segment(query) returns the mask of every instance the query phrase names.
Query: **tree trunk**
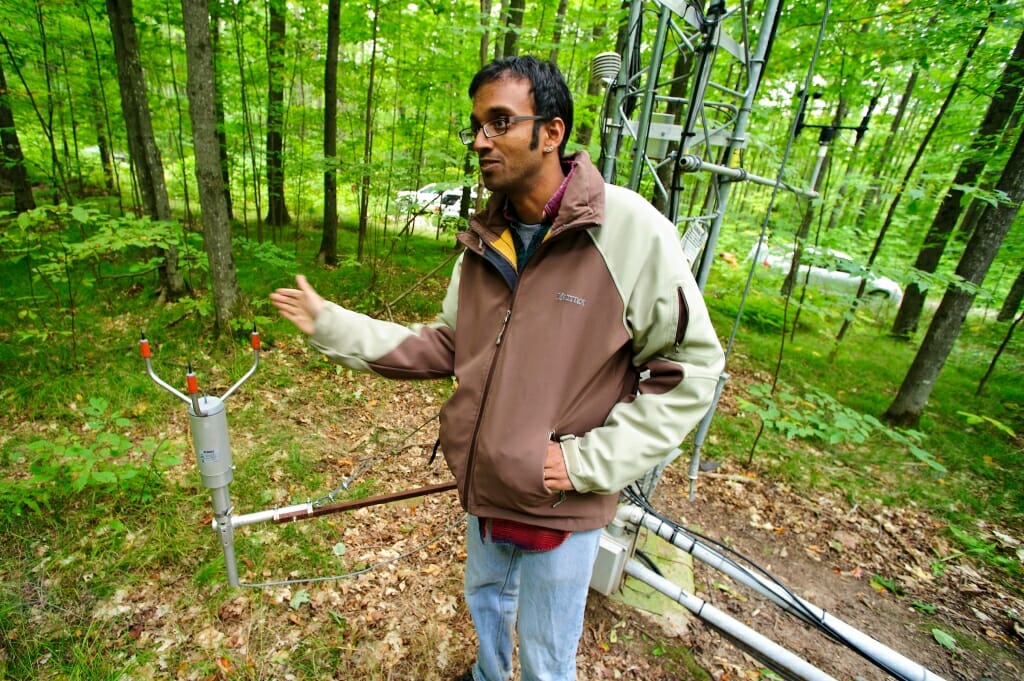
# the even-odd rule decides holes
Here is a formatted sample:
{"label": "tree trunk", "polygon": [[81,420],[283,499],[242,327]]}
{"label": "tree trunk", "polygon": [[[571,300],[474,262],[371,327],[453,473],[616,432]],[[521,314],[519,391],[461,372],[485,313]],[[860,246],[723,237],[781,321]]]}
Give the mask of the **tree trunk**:
{"label": "tree trunk", "polygon": [[557,8],[552,39],[552,47],[549,56],[549,61],[554,64],[558,63],[559,49],[561,44],[562,32],[564,27],[568,4],[568,0],[560,0]]}
{"label": "tree trunk", "polygon": [[[964,192],[962,188],[977,183],[1000,134],[1012,113],[1021,93],[1021,84],[1024,79],[1024,32],[1022,32],[1010,58],[1005,67],[994,95],[975,135],[970,149],[965,156],[934,217],[914,264],[915,269],[934,274],[962,211]],[[913,282],[908,285],[891,331],[894,336],[908,338],[917,328],[927,292]]]}
{"label": "tree trunk", "polygon": [[322,237],[319,251],[316,258],[318,262],[333,266],[338,263],[337,242],[338,221],[337,208],[337,83],[339,36],[340,0],[328,0],[327,52],[325,63],[324,86],[324,199]]}
{"label": "tree trunk", "polygon": [[8,88],[2,62],[0,62],[0,177],[13,188],[15,202],[15,212],[21,213],[34,209],[36,205],[28,177],[23,154],[8,97]]}
{"label": "tree trunk", "polygon": [[124,215],[123,197],[120,184],[120,174],[118,168],[114,137],[112,130],[103,77],[103,70],[95,34],[90,16],[91,12],[87,10],[82,13],[87,24],[95,71],[96,86],[90,93],[97,108],[95,127],[97,132],[97,143],[101,152],[101,158],[105,147],[108,151],[108,155],[104,163],[104,171],[106,178],[108,192],[117,196],[120,213]]}
{"label": "tree trunk", "polygon": [[222,183],[221,158],[218,138],[215,102],[215,77],[209,15],[207,0],[182,0],[183,23],[188,69],[187,89],[192,127],[196,174],[202,212],[205,250],[208,258],[215,313],[215,328],[218,333],[226,333],[240,303],[237,275],[231,245],[231,233]]}
{"label": "tree trunk", "polygon": [[[665,113],[673,116],[673,123],[678,123],[684,108],[684,100],[686,99],[694,64],[694,54],[690,51],[681,49],[677,53],[673,68],[673,73],[668,95],[669,99],[665,107]],[[667,195],[662,195],[656,192],[651,198],[652,205],[660,212],[667,215],[669,207],[669,196],[677,189],[672,185],[678,179],[681,183],[681,178],[676,177],[676,163],[664,163],[658,167],[657,172],[662,185],[667,188]],[[680,145],[678,140],[671,140],[667,147],[667,158],[675,157],[679,152]]]}
{"label": "tree trunk", "polygon": [[286,22],[284,5],[277,0],[269,2],[269,16],[270,20],[268,46],[268,100],[266,145],[268,206],[266,223],[272,228],[287,224],[290,220],[287,209],[284,190],[283,143],[284,93],[284,46]]}
{"label": "tree trunk", "polygon": [[895,115],[889,129],[889,134],[885,136],[882,148],[877,154],[872,154],[878,161],[872,174],[871,184],[863,196],[855,227],[855,232],[860,235],[862,227],[867,216],[874,212],[875,205],[881,192],[882,177],[887,167],[893,167],[892,158],[892,149],[896,141],[900,139],[899,132],[911,101],[918,77],[916,65],[906,83]]}
{"label": "tree trunk", "polygon": [[[939,110],[917,148],[916,154],[904,173],[900,186],[906,188],[910,181],[929,144],[961,84],[966,70],[989,28],[994,15],[990,13],[968,50],[957,74]],[[896,211],[904,192],[901,191],[895,195],[891,202],[885,218],[876,237],[873,248],[866,262],[866,267],[870,268],[874,263],[880,250],[885,237],[894,220]],[[855,316],[853,313],[864,293],[868,280],[865,276],[861,281],[850,309],[850,314],[844,315],[844,320],[836,336],[836,343],[831,354],[834,359],[838,348]]]}
{"label": "tree trunk", "polygon": [[480,62],[482,68],[488,62],[489,40],[489,30],[490,16],[492,4],[491,0],[480,0],[480,24],[482,28],[480,42]]}
{"label": "tree trunk", "polygon": [[[229,221],[234,220],[231,192],[231,165],[228,150],[223,92],[221,80],[217,78],[215,96],[215,103],[217,123],[217,131],[224,196]],[[211,30],[213,65],[215,74],[219,73],[218,58],[220,51],[220,24],[224,14],[221,5],[221,0],[214,0],[211,9]]]}
{"label": "tree trunk", "polygon": [[[795,246],[789,270],[784,279],[780,291],[783,296],[789,296],[796,286],[800,266],[814,216],[819,211],[819,203],[813,200],[807,200],[805,204],[802,218],[795,235]],[[836,128],[841,127],[848,108],[845,97],[841,95],[832,123],[832,129],[824,128],[820,131],[819,142],[818,162],[810,179],[810,190],[817,192],[822,178],[828,176],[832,158],[827,153]],[[793,332],[798,327],[796,318],[793,324]]]}
{"label": "tree trunk", "polygon": [[1004,322],[1010,321],[1014,316],[1021,305],[1022,300],[1024,300],[1024,268],[1022,268],[1011,287],[1003,303],[997,316],[997,321]]}
{"label": "tree trunk", "polygon": [[[604,89],[604,84],[592,75],[588,78],[586,115],[582,116],[576,115],[578,121],[575,125],[576,129],[576,143],[584,148],[589,147],[594,129],[593,121],[603,107],[596,107],[589,105]],[[591,31],[591,42],[598,43],[603,41],[606,30],[603,20],[597,20]],[[602,4],[602,16],[607,13],[607,4]]]}
{"label": "tree trunk", "polygon": [[975,393],[976,396],[981,396],[987,381],[994,371],[999,359],[1011,341],[1016,329],[1024,319],[1024,311],[1012,321],[1008,328],[1004,337],[992,358],[986,371],[979,383]]}
{"label": "tree trunk", "polygon": [[379,19],[380,0],[375,0],[372,30],[371,53],[369,75],[366,100],[363,164],[359,199],[360,203],[359,216],[357,259],[362,261],[363,257],[368,227],[368,208],[370,187],[371,183],[370,168],[372,160],[373,140],[373,128],[374,92],[376,73],[376,53]]}
{"label": "tree trunk", "polygon": [[[913,361],[893,402],[883,416],[885,420],[898,426],[916,427],[935,383],[959,333],[975,297],[974,293],[957,286],[950,286],[944,296]],[[956,271],[968,284],[980,285],[1020,209],[1020,203],[1024,195],[1024,133],[1021,132],[995,189],[1006,193],[1007,200],[987,209],[977,228],[967,244]]]}
{"label": "tree trunk", "polygon": [[518,55],[519,36],[522,29],[524,12],[525,12],[525,0],[508,0],[505,34],[504,33],[503,57],[510,57]]}
{"label": "tree trunk", "polygon": [[[171,215],[161,156],[155,140],[133,16],[132,0],[107,0],[106,5],[112,34],[120,88],[122,109],[127,130],[129,150],[146,213],[153,220],[170,221]],[[164,261],[160,268],[161,286],[165,297],[172,300],[186,293],[187,287],[178,266],[176,248],[170,247],[164,251]]]}

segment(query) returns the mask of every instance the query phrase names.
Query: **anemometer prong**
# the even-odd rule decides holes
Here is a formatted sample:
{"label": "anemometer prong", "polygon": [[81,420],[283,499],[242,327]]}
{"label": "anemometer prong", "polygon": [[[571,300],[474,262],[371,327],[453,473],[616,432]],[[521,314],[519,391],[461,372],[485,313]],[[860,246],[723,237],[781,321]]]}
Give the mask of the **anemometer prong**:
{"label": "anemometer prong", "polygon": [[214,513],[213,529],[218,533],[224,553],[229,582],[230,586],[239,586],[239,581],[233,543],[234,531],[229,485],[233,478],[233,468],[224,401],[252,376],[258,366],[260,345],[259,335],[254,326],[251,336],[254,360],[250,369],[221,397],[206,395],[200,396],[196,376],[189,361],[186,374],[187,396],[158,377],[152,369],[151,360],[151,349],[144,333],[141,337],[140,350],[145,362],[147,373],[155,383],[189,405],[189,416],[194,449],[203,486],[210,490]]}

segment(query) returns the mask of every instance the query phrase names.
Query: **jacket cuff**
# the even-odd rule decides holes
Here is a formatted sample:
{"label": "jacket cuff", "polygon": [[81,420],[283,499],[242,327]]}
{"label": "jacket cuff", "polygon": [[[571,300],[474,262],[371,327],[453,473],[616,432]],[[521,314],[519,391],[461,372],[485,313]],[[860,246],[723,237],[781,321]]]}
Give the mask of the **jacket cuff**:
{"label": "jacket cuff", "polygon": [[568,476],[574,488],[577,492],[584,493],[591,491],[576,473],[582,468],[581,456],[579,449],[579,441],[576,436],[571,434],[558,437],[558,440],[562,453]]}

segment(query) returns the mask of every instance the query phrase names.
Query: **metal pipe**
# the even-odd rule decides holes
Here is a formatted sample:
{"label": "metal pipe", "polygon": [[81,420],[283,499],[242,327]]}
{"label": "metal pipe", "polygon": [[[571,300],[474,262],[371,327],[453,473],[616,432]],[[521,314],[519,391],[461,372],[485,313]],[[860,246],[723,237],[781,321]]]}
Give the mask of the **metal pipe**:
{"label": "metal pipe", "polygon": [[259,334],[254,328],[251,334],[251,342],[254,358],[253,364],[249,370],[232,386],[221,396],[221,400],[225,400],[233,393],[254,374],[257,369],[259,364],[260,338]]}
{"label": "metal pipe", "polygon": [[[293,505],[233,516],[229,519],[234,528],[265,522],[277,522],[281,518],[283,514],[296,515],[304,513],[308,514],[312,513],[314,507],[312,503],[306,503]],[[219,525],[218,520],[214,519],[212,526],[214,530],[219,530]]]}
{"label": "metal pipe", "polygon": [[833,677],[749,627],[736,620],[700,598],[686,592],[682,588],[644,566],[634,558],[626,562],[625,570],[627,574],[641,581],[677,602],[714,629],[724,635],[743,650],[755,656],[785,678],[809,681],[837,681]]}
{"label": "metal pipe", "polygon": [[827,629],[837,639],[885,671],[902,679],[912,679],[922,681],[945,681],[941,677],[814,605],[762,576],[744,569],[713,549],[701,543],[680,528],[667,522],[637,506],[628,505],[620,508],[617,517],[624,522],[645,527],[658,536],[712,567],[760,593],[784,610],[813,625]]}
{"label": "metal pipe", "polygon": [[[680,159],[680,169],[686,172],[707,171],[739,181],[747,181],[765,186],[781,188],[808,199],[818,198],[821,194],[813,189],[804,189],[772,178],[768,178],[752,174],[741,168],[735,168],[707,162],[695,155],[687,154]],[[716,215],[723,213],[720,209]]]}
{"label": "metal pipe", "polygon": [[603,142],[602,175],[606,182],[614,183],[617,159],[623,124],[628,121],[628,117],[621,114],[622,105],[628,93],[631,77],[632,57],[634,44],[641,39],[635,32],[639,32],[639,25],[643,0],[635,0],[631,3],[627,25],[627,33],[624,47],[622,64],[614,81],[606,93],[606,101],[610,106],[602,110],[601,130],[607,129],[607,137]]}
{"label": "metal pipe", "polygon": [[655,39],[651,47],[651,53],[642,105],[634,140],[633,157],[628,185],[632,189],[637,190],[644,165],[647,161],[646,147],[649,135],[652,114],[655,102],[655,92],[657,87],[661,64],[664,54],[666,38],[671,17],[673,12],[669,7],[662,5],[660,9]]}
{"label": "metal pipe", "polygon": [[150,357],[145,357],[145,366],[147,373],[152,380],[159,386],[180,399],[187,404],[191,405],[191,400],[184,394],[158,377],[152,369]]}
{"label": "metal pipe", "polygon": [[[710,428],[710,420],[702,419],[694,435],[694,446],[690,462],[688,473],[689,482],[688,497],[691,502],[695,500],[695,488],[698,475],[700,460],[700,454]],[[719,377],[709,411],[713,411],[718,403],[726,383],[730,377],[724,370]]]}
{"label": "metal pipe", "polygon": [[[780,11],[780,0],[767,0],[755,50],[749,61],[749,73],[746,91],[741,104],[730,141],[722,158],[732,159],[735,151],[746,145],[747,126],[763,71],[773,33],[772,29]],[[719,183],[717,195],[719,218],[713,221],[709,228],[708,238],[696,277],[699,288],[702,292],[706,285],[727,206],[731,182]],[[710,419],[713,414],[713,409],[705,418]]]}

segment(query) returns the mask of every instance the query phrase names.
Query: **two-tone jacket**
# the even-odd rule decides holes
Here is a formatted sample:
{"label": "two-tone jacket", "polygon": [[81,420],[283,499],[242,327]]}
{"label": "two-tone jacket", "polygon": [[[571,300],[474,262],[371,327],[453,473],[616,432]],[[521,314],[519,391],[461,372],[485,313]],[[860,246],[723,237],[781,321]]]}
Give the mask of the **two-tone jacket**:
{"label": "two-tone jacket", "polygon": [[[571,531],[601,528],[612,519],[620,490],[658,464],[702,418],[710,405],[725,359],[673,225],[637,193],[606,183],[584,152],[579,153],[557,215],[543,242],[519,271],[502,196],[497,193],[458,238],[465,247],[454,268],[440,314],[432,324],[407,326],[373,319],[328,303],[317,319],[312,344],[338,363],[395,378],[456,377],[456,387],[440,414],[440,440],[448,466],[456,478],[463,507],[480,517],[516,520],[538,526]],[[559,440],[574,491],[562,495],[544,487],[543,471],[548,441]]]}

